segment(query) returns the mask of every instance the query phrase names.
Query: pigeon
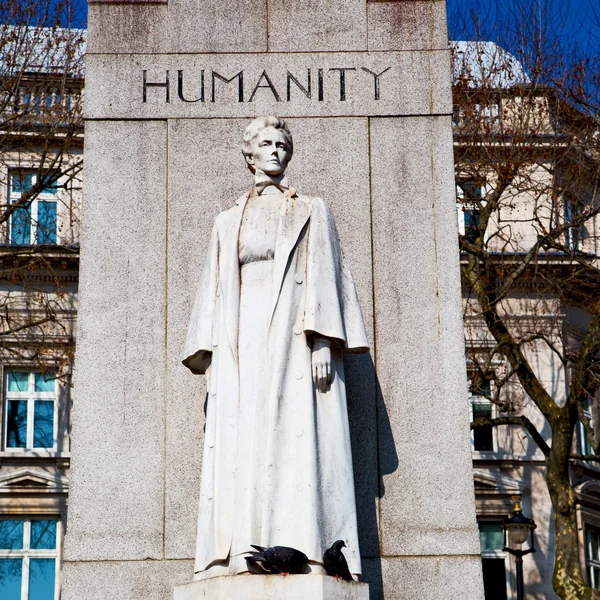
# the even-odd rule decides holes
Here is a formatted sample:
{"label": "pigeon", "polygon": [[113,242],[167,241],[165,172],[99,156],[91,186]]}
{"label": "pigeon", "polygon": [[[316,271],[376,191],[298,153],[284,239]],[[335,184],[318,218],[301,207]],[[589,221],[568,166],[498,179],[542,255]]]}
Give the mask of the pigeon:
{"label": "pigeon", "polygon": [[261,546],[250,544],[257,552],[247,551],[251,555],[246,557],[247,561],[253,564],[260,563],[260,566],[269,573],[278,574],[300,574],[304,566],[308,563],[308,559],[306,555],[300,551],[293,548],[282,546],[275,546],[267,548]]}
{"label": "pigeon", "polygon": [[346,559],[340,549],[347,546],[343,540],[338,540],[323,554],[323,561],[325,569],[328,575],[337,577],[335,579],[341,578],[348,581],[353,581],[353,578],[349,570]]}

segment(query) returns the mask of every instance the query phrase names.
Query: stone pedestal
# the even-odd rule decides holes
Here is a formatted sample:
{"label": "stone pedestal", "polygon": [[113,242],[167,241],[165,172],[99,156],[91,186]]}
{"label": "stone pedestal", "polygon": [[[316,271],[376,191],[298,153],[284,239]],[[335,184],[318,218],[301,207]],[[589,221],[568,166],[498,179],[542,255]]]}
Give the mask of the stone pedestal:
{"label": "stone pedestal", "polygon": [[369,600],[369,587],[367,583],[348,582],[327,576],[317,575],[290,575],[286,576],[272,575],[240,575],[232,577],[219,577],[175,587],[174,600],[354,600]]}
{"label": "stone pedestal", "polygon": [[[288,171],[290,183],[302,194],[323,197],[331,207],[356,285],[370,340],[371,354],[346,358],[346,377],[363,574],[373,600],[482,600],[483,591],[474,498],[460,284],[451,123],[452,98],[444,0],[327,0],[90,0],[86,84],[85,162],[78,345],[73,409],[72,476],[65,553],[63,600],[169,600],[175,586],[192,581],[204,426],[204,382],[180,364],[187,325],[214,218],[252,185],[239,147],[244,129],[254,116],[273,113],[288,120],[296,150]],[[292,586],[296,578],[268,578],[268,585]],[[325,592],[346,589],[333,580],[325,580]],[[229,583],[191,584],[189,590]],[[286,592],[277,598],[309,597]]]}

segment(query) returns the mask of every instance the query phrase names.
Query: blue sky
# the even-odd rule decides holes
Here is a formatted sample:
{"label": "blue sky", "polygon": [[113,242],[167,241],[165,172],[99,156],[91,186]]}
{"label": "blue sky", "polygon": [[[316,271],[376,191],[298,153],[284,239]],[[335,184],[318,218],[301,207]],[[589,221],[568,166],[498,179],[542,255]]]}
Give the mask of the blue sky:
{"label": "blue sky", "polygon": [[71,24],[72,26],[80,28],[87,28],[87,0],[71,0],[74,9],[73,14],[73,21]]}
{"label": "blue sky", "polygon": [[600,46],[600,0],[447,0],[450,36],[454,39],[473,38],[474,34],[469,35],[469,30],[473,30],[473,26],[461,27],[460,23],[461,17],[471,21],[471,25],[476,19],[479,23],[482,37],[508,47],[516,40],[511,40],[511,31],[505,26],[511,18],[523,20],[522,11],[526,11],[532,35],[539,34],[538,22],[542,24],[542,28],[557,34],[566,46],[575,45],[582,50],[591,46],[596,53]]}
{"label": "blue sky", "polygon": [[[87,0],[10,0],[10,3],[5,0],[0,0],[0,20],[6,20],[23,24],[23,19],[26,18],[27,10],[33,10],[34,15],[31,19],[26,21],[30,24],[50,25],[54,24],[57,11],[61,10],[61,25],[79,28],[87,28]],[[50,16],[44,17],[46,13]],[[15,17],[18,13],[19,17]]]}

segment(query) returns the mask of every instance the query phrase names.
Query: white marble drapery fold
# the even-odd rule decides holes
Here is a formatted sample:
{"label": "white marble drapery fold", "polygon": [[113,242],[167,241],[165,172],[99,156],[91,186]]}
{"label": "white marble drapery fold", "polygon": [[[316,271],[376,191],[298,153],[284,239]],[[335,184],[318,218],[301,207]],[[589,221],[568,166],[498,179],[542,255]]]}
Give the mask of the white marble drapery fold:
{"label": "white marble drapery fold", "polygon": [[[345,539],[351,572],[361,573],[350,443],[347,415],[343,352],[368,352],[368,344],[354,284],[343,257],[332,216],[322,199],[300,196],[290,187],[281,199],[266,318],[257,319],[256,326],[266,326],[265,377],[264,419],[253,424],[252,436],[265,444],[264,471],[261,481],[262,505],[249,513],[256,522],[249,530],[260,532],[260,539],[249,539],[246,544],[293,546],[305,552],[312,561],[321,561],[323,550],[337,539]],[[249,192],[230,209],[217,217],[188,332],[184,364],[195,373],[208,373],[209,384],[196,559],[197,578],[223,574],[223,569],[206,569],[212,563],[231,557],[238,507],[245,501],[239,497],[242,439],[249,439],[239,413],[240,392],[246,383],[240,376],[241,348],[239,341],[247,338],[245,319],[240,319],[240,273],[238,239]],[[325,394],[312,388],[310,338],[315,334],[332,339],[332,384]],[[239,560],[236,565],[229,572],[239,571]]]}

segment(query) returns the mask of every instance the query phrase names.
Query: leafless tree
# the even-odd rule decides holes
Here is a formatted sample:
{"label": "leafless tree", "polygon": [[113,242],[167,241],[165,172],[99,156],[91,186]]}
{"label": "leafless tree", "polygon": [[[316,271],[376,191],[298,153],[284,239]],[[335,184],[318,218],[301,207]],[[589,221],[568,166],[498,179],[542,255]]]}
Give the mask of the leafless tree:
{"label": "leafless tree", "polygon": [[[562,599],[589,599],[597,593],[588,586],[580,570],[576,515],[577,496],[570,473],[575,461],[598,461],[600,435],[593,426],[600,385],[600,216],[600,131],[598,127],[598,85],[600,74],[596,47],[568,34],[561,13],[540,15],[537,4],[502,0],[491,15],[479,4],[468,15],[459,11],[451,15],[451,27],[457,39],[472,39],[472,44],[453,43],[457,199],[464,213],[464,227],[459,237],[463,284],[466,293],[465,318],[472,391],[487,396],[497,407],[497,416],[476,417],[471,427],[514,426],[525,429],[545,457],[545,477],[554,511],[556,548],[553,588]],[[565,380],[564,390],[554,389],[544,380],[538,362],[542,353]],[[586,431],[586,444],[577,443],[576,432],[581,423]],[[493,36],[500,46],[486,43]],[[550,437],[541,430],[549,426]]]}
{"label": "leafless tree", "polygon": [[69,371],[73,349],[76,273],[78,261],[78,227],[83,128],[82,103],[85,38],[84,31],[69,27],[76,6],[69,0],[4,0],[0,5],[0,345],[3,364],[33,364],[42,369],[52,368],[63,375]]}

